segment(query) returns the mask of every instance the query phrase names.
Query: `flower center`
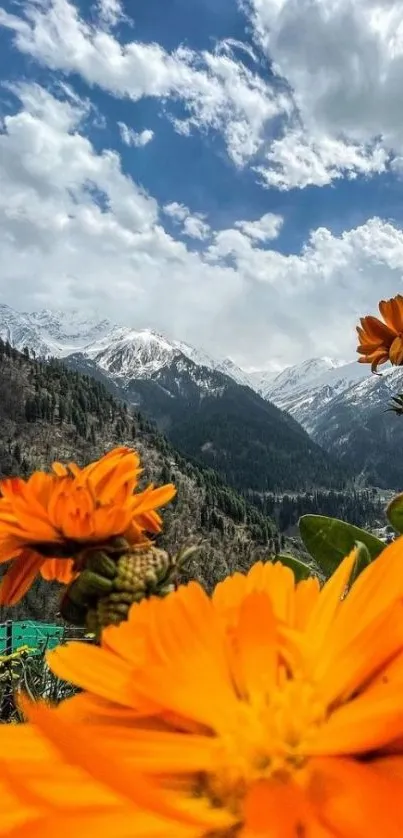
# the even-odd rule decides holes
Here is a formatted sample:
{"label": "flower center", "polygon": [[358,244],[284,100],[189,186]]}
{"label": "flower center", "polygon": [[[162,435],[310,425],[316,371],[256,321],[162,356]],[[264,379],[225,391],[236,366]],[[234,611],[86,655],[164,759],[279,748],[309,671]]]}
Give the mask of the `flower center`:
{"label": "flower center", "polygon": [[259,780],[268,779],[287,781],[304,766],[309,754],[309,747],[326,718],[326,708],[320,700],[314,686],[306,680],[291,678],[269,696],[260,696],[249,702],[240,702],[238,719],[235,727],[222,733],[219,738],[216,771],[204,778],[202,794],[207,796],[212,806],[223,806],[237,816],[241,814],[243,800],[248,789]]}

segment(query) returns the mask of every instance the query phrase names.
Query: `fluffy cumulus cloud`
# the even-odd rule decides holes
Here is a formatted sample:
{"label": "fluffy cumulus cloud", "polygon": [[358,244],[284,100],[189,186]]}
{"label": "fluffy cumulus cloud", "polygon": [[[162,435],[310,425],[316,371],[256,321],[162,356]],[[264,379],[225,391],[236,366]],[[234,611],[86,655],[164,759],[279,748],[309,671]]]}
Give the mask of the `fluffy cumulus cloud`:
{"label": "fluffy cumulus cloud", "polygon": [[[120,0],[98,0],[98,20],[87,23],[71,0],[28,0],[12,14],[0,9],[0,24],[13,31],[16,47],[54,70],[79,74],[89,85],[96,85],[115,96],[138,100],[143,97],[156,97],[168,103],[165,112],[177,131],[188,136],[195,130],[214,130],[222,136],[230,159],[237,167],[251,165],[262,185],[283,190],[311,185],[323,186],[341,178],[353,178],[383,173],[394,156],[403,152],[403,130],[400,115],[403,78],[403,21],[400,0],[243,0],[242,5],[254,35],[255,47],[230,38],[218,44],[214,51],[197,51],[180,46],[171,53],[155,43],[121,42],[115,24],[124,18]],[[262,52],[272,68],[271,80],[262,70]],[[184,110],[180,119],[169,106],[178,101]]]}
{"label": "fluffy cumulus cloud", "polygon": [[[180,133],[189,133],[193,128],[214,129],[222,133],[230,157],[236,165],[242,165],[259,150],[267,122],[282,113],[286,113],[289,107],[288,97],[280,93],[261,77],[233,58],[228,43],[214,53],[206,51],[199,52],[180,46],[171,54],[155,43],[147,44],[137,41],[121,44],[117,36],[102,26],[90,25],[81,18],[77,8],[67,0],[27,0],[20,15],[8,13],[0,8],[0,24],[15,33],[15,44],[20,51],[30,55],[53,70],[80,74],[87,83],[99,86],[117,97],[127,97],[134,101],[146,96],[180,101],[185,107],[185,116],[180,120],[172,115],[172,122]],[[111,0],[103,0],[103,17],[108,10],[119,6]]]}
{"label": "fluffy cumulus cloud", "polygon": [[118,122],[118,125],[122,140],[126,145],[141,148],[147,145],[154,138],[154,132],[149,129],[145,129],[140,132],[137,132],[123,122]]}
{"label": "fluffy cumulus cloud", "polygon": [[205,216],[200,213],[193,213],[184,205],[177,202],[172,202],[163,206],[163,212],[172,219],[175,224],[180,224],[182,229],[183,234],[189,237],[202,240],[208,237],[210,233],[210,227],[205,221]]}
{"label": "fluffy cumulus cloud", "polygon": [[401,93],[403,85],[403,17],[401,0],[258,0],[248,0],[247,7],[257,41],[270,59],[277,77],[287,80],[297,110],[276,142],[270,145],[261,173],[270,186],[304,186],[309,183],[323,185],[340,176],[372,173],[383,170],[389,155],[403,151],[403,126],[401,118]]}
{"label": "fluffy cumulus cloud", "polygon": [[209,321],[221,307],[241,290],[242,278],[220,266],[213,270],[207,269],[198,253],[189,252],[182,241],[167,234],[160,222],[160,212],[157,202],[123,173],[118,155],[108,149],[98,153],[79,129],[87,111],[86,103],[57,99],[38,86],[21,86],[17,91],[21,100],[20,111],[5,117],[0,135],[0,195],[1,289],[3,298],[20,309],[71,305],[73,301],[90,310],[96,305],[113,316],[119,322],[124,314],[126,321],[138,326],[150,324],[171,334],[189,336],[189,312],[198,311],[202,320]]}
{"label": "fluffy cumulus cloud", "polygon": [[187,247],[181,229],[193,216],[185,206],[173,202],[163,209],[123,171],[117,152],[95,149],[84,133],[89,105],[66,88],[57,98],[36,85],[22,85],[14,91],[20,96],[20,108],[5,117],[0,133],[0,245],[1,249],[0,290],[3,299],[20,310],[77,306],[83,313],[98,310],[116,321],[138,327],[149,326],[219,354],[230,354],[238,363],[255,367],[291,363],[318,354],[351,358],[355,345],[354,325],[358,316],[375,310],[380,291],[386,296],[401,289],[403,270],[403,230],[376,217],[337,237],[324,227],[313,231],[305,247],[298,254],[284,255],[268,244],[280,230],[281,218],[268,214],[223,230],[210,230],[207,238],[200,237],[197,251]]}
{"label": "fluffy cumulus cloud", "polygon": [[263,163],[255,167],[255,171],[261,176],[262,184],[284,190],[295,187],[302,188],[310,185],[325,186],[343,177],[354,179],[360,174],[365,175],[380,174],[386,170],[390,154],[382,146],[380,142],[370,142],[365,145],[330,136],[304,132],[299,129],[290,129],[281,138],[273,141]]}
{"label": "fluffy cumulus cloud", "polygon": [[99,0],[98,7],[100,21],[104,23],[106,26],[114,27],[117,23],[125,18],[125,16],[121,4],[118,0]]}
{"label": "fluffy cumulus cloud", "polygon": [[279,235],[283,224],[283,218],[279,214],[268,213],[263,215],[260,219],[253,221],[240,221],[236,222],[235,226],[252,239],[262,242],[274,239]]}

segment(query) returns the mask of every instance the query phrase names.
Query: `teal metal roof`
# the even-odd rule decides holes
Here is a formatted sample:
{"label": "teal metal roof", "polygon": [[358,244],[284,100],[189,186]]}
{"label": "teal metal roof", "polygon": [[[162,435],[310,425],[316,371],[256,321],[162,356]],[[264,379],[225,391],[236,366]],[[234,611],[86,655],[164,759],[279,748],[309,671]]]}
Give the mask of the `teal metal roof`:
{"label": "teal metal roof", "polygon": [[[22,646],[26,645],[32,648],[44,648],[51,649],[58,645],[63,639],[66,633],[65,627],[55,624],[50,624],[25,620],[27,621],[13,621],[11,625],[12,647],[11,652]],[[7,649],[7,624],[3,622],[0,626],[0,654],[5,654],[9,652]]]}

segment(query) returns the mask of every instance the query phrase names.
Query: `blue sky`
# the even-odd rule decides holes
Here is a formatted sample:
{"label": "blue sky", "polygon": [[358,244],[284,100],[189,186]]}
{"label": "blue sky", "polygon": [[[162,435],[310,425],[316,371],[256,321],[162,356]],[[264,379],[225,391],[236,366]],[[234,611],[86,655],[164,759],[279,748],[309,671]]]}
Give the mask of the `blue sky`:
{"label": "blue sky", "polygon": [[8,0],[0,9],[0,238],[2,250],[0,285],[2,300],[21,310],[76,306],[137,328],[150,327],[251,368],[278,368],[318,354],[348,359],[354,354],[356,317],[375,311],[378,299],[400,292],[403,273],[402,187],[403,145],[403,7],[398,0],[247,0],[150,0],[146,3],[111,0],[77,4],[69,0]]}

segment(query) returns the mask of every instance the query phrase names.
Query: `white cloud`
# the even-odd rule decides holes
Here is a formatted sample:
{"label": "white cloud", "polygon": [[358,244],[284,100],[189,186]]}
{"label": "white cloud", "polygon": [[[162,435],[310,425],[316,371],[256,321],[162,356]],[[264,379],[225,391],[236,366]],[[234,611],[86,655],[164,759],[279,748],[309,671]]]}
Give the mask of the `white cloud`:
{"label": "white cloud", "polygon": [[267,213],[259,219],[255,221],[240,221],[236,222],[235,226],[252,239],[261,242],[271,240],[277,238],[281,230],[283,223],[283,217],[279,215],[271,213]]}
{"label": "white cloud", "polygon": [[[244,55],[263,73],[261,55],[249,45],[228,37],[211,52],[181,47],[170,53],[156,43],[120,42],[117,33],[109,31],[123,15],[119,0],[99,0],[100,19],[98,25],[86,23],[70,0],[26,0],[20,15],[0,11],[0,24],[12,30],[16,46],[53,70],[80,74],[89,85],[96,85],[118,97],[136,100],[146,96],[164,100],[164,112],[178,132],[187,137],[196,129],[221,132],[231,161],[239,167],[251,164],[263,185],[282,190],[327,185],[338,179],[382,174],[395,154],[403,154],[403,128],[400,116],[403,79],[403,22],[400,0],[264,0],[242,0],[251,20],[257,46],[264,51],[275,75],[269,83],[257,72],[252,72],[241,62]],[[177,101],[183,105],[184,113],[180,118],[170,107]]]}
{"label": "white cloud", "polygon": [[308,4],[302,0],[250,0],[250,6],[257,36],[272,59],[276,69],[291,85],[304,122],[328,132],[341,131],[357,142],[366,142],[382,134],[386,142],[393,147],[402,140],[402,127],[400,113],[403,72],[403,20],[401,0],[313,0]]}
{"label": "white cloud", "polygon": [[263,164],[254,168],[261,176],[263,183],[270,187],[276,187],[283,190],[295,187],[303,188],[309,185],[325,186],[342,177],[353,179],[360,175],[368,175],[385,172],[390,154],[378,142],[365,146],[327,136],[316,137],[298,130],[289,130],[280,140],[274,140]]}
{"label": "white cloud", "polygon": [[189,237],[197,239],[202,240],[208,237],[210,232],[210,226],[204,222],[202,217],[195,215],[189,215],[184,222],[183,229],[183,233]]}
{"label": "white cloud", "polygon": [[250,44],[247,44],[233,38],[228,38],[220,42],[219,49],[223,52],[232,56],[237,51],[247,54],[251,58],[253,62],[257,63],[258,59],[256,54]]}
{"label": "white cloud", "polygon": [[274,71],[287,82],[294,97],[296,114],[281,138],[271,145],[262,172],[268,185],[286,188],[314,183],[324,185],[339,177],[383,171],[389,151],[403,151],[403,126],[401,118],[401,92],[403,85],[403,20],[401,0],[310,0],[248,0],[248,7],[257,40],[270,58]]}
{"label": "white cloud", "polygon": [[[123,173],[118,155],[106,149],[99,153],[81,132],[87,104],[67,98],[60,102],[37,86],[20,87],[21,105],[19,112],[6,116],[0,134],[0,290],[3,300],[19,309],[76,307],[89,314],[96,305],[101,315],[137,327],[151,327],[251,367],[292,363],[316,354],[352,358],[355,347],[355,324],[359,316],[376,311],[378,299],[402,290],[403,264],[403,230],[376,217],[336,237],[324,227],[313,231],[304,249],[289,256],[267,247],[267,234],[275,232],[276,223],[267,215],[258,220],[243,220],[231,229],[210,232],[208,241],[200,240],[198,251],[188,249],[183,240],[165,232],[157,202]],[[183,228],[188,219],[200,218],[175,201],[167,209]]]}
{"label": "white cloud", "polygon": [[173,220],[177,224],[182,223],[182,230],[183,234],[189,237],[202,240],[208,237],[210,231],[210,227],[205,221],[205,216],[200,213],[191,213],[188,207],[177,202],[172,202],[163,206],[163,212]]}
{"label": "white cloud", "polygon": [[166,204],[163,208],[164,213],[169,216],[175,221],[184,221],[189,214],[189,209],[185,206],[177,202],[171,202],[173,203]]}
{"label": "white cloud", "polygon": [[182,46],[170,54],[157,44],[146,44],[134,41],[122,45],[114,34],[87,23],[81,18],[76,7],[67,0],[28,0],[24,7],[23,16],[12,15],[0,10],[0,24],[14,31],[16,47],[54,70],[80,74],[90,85],[97,85],[116,96],[137,100],[146,96],[182,101],[186,109],[186,117],[182,121],[172,115],[173,126],[183,133],[193,128],[214,129],[222,132],[230,156],[236,165],[243,165],[259,148],[267,122],[289,108],[288,96],[279,93],[258,75],[251,72],[241,63],[219,50],[214,54],[205,51],[198,53]]}
{"label": "white cloud", "polygon": [[219,309],[238,292],[243,280],[233,272],[219,266],[209,269],[198,254],[189,252],[184,243],[168,235],[158,222],[158,206],[155,200],[140,189],[122,172],[118,155],[108,150],[99,153],[79,131],[83,108],[68,101],[59,102],[38,87],[24,89],[24,105],[18,113],[6,116],[0,136],[0,245],[2,256],[0,271],[0,289],[11,304],[23,309],[56,305],[61,308],[74,302],[78,307],[91,310],[96,299],[98,307],[119,321],[124,320],[140,327],[145,324],[189,338],[189,312],[197,311],[202,323],[213,321]]}
{"label": "white cloud", "polygon": [[140,132],[136,132],[123,122],[118,122],[118,125],[122,140],[126,145],[141,148],[148,144],[154,138],[154,132],[148,128]]}
{"label": "white cloud", "polygon": [[114,27],[117,23],[125,18],[121,3],[117,0],[98,0],[99,15],[102,22],[108,26]]}

